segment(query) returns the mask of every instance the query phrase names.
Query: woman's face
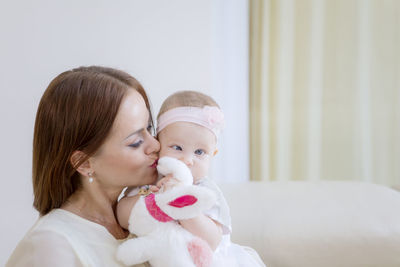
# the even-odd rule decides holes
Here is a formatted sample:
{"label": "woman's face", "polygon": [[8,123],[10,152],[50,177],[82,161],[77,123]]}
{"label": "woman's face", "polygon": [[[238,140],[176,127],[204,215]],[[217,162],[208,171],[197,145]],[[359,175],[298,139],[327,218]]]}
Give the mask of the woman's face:
{"label": "woman's face", "polygon": [[158,141],[151,135],[149,116],[143,97],[136,90],[128,90],[128,91],[122,102],[110,133],[106,140],[97,153],[89,159],[90,165],[93,171],[93,178],[104,186],[111,187],[119,189],[126,186],[136,186],[152,184],[157,180],[156,162],[160,145]]}

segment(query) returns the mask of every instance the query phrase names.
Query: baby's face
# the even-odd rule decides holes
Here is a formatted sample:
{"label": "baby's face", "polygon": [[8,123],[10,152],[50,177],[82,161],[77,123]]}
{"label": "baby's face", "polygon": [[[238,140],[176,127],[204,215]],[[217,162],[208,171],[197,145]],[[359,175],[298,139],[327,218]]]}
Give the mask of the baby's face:
{"label": "baby's face", "polygon": [[181,160],[189,167],[192,173],[195,182],[203,177],[207,176],[212,158],[216,149],[216,137],[210,130],[202,126],[188,122],[175,122],[164,128],[158,135],[159,140],[161,147],[159,154],[160,157],[167,156]]}

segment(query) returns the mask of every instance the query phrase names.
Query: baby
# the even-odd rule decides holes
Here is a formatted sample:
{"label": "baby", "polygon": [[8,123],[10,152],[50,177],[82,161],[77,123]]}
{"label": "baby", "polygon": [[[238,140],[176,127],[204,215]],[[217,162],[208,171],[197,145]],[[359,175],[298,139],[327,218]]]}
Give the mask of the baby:
{"label": "baby", "polygon": [[[157,134],[161,146],[159,154],[160,158],[164,156],[172,157],[182,161],[188,166],[193,176],[193,180],[195,185],[207,188],[213,191],[217,197],[216,204],[209,210],[197,217],[179,221],[180,225],[188,231],[206,241],[214,251],[213,266],[246,266],[252,267],[265,266],[257,254],[253,249],[235,244],[230,241],[231,223],[229,208],[221,191],[213,180],[208,177],[211,161],[217,152],[217,143],[220,132],[224,125],[224,116],[217,103],[210,97],[199,92],[191,91],[182,91],[173,94],[164,101],[157,117]],[[129,201],[121,202],[118,207],[118,218],[122,226],[126,228],[130,211],[133,204],[125,204]],[[160,188],[166,190],[177,185],[177,181],[171,176],[166,176],[158,181],[156,187],[152,186],[151,190],[156,191]],[[128,194],[133,195],[134,190]]]}

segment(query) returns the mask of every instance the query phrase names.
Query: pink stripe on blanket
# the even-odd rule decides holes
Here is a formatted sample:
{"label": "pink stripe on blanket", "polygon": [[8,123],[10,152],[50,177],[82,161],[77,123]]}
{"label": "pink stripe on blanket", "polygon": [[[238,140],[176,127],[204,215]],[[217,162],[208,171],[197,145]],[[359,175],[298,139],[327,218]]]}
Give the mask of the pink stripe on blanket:
{"label": "pink stripe on blanket", "polygon": [[161,210],[159,206],[156,204],[155,199],[155,195],[153,194],[149,194],[149,195],[145,197],[145,201],[146,207],[151,216],[158,221],[162,222],[166,222],[174,220],[173,219]]}

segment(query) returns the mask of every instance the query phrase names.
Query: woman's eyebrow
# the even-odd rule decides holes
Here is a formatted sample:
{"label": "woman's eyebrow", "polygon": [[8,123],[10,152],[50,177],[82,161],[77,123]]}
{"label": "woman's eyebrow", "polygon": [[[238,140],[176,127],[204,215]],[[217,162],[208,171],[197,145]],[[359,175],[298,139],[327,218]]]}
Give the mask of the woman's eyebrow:
{"label": "woman's eyebrow", "polygon": [[[142,129],[139,129],[127,136],[124,140],[125,140],[136,134],[137,134],[145,130],[145,128],[140,128]],[[148,121],[148,125],[152,124],[152,121],[149,115]]]}
{"label": "woman's eyebrow", "polygon": [[139,129],[132,133],[128,136],[125,138],[125,140],[136,134],[137,134],[143,131],[144,129],[145,128],[140,128],[142,129]]}

